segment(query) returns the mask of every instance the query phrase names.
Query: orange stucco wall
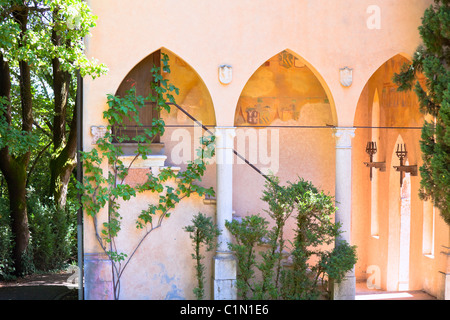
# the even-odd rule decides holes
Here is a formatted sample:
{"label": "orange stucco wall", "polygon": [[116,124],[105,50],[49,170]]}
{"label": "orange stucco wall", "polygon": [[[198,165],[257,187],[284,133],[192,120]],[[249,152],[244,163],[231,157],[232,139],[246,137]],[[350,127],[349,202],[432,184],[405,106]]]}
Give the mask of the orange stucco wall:
{"label": "orange stucco wall", "polygon": [[[89,4],[99,19],[87,42],[87,54],[108,65],[108,74],[95,80],[85,79],[84,102],[84,149],[92,149],[90,127],[106,124],[101,113],[106,107],[106,94],[115,92],[127,73],[152,52],[162,48],[172,56],[173,72],[170,77],[182,92],[177,101],[209,125],[230,126],[249,125],[245,108],[269,101],[282,101],[281,96],[297,102],[302,98],[319,97],[320,101],[293,108],[301,116],[297,119],[288,109],[279,111],[277,120],[273,112],[267,125],[335,125],[339,127],[368,126],[372,124],[372,105],[376,89],[380,98],[380,126],[404,126],[419,127],[423,121],[414,99],[396,94],[388,84],[394,71],[413,53],[421,41],[417,29],[425,8],[431,4],[432,0],[385,0],[376,2],[367,0],[245,0],[211,1],[89,0]],[[395,256],[393,225],[398,222],[395,212],[399,176],[391,167],[398,164],[392,156],[399,134],[409,149],[408,163],[420,165],[419,130],[380,130],[379,161],[386,161],[386,172],[379,174],[379,238],[372,237],[370,228],[371,188],[368,169],[362,163],[368,160],[364,145],[371,139],[370,129],[358,128],[353,142],[352,171],[352,242],[358,246],[358,263],[354,271],[358,279],[366,279],[367,266],[380,265],[383,288],[387,288],[395,271],[390,271],[396,263],[387,265]],[[279,138],[277,173],[283,183],[298,176],[309,180],[329,193],[334,195],[335,181],[335,142],[330,128],[265,128],[254,129],[258,134],[264,129],[276,130]],[[422,250],[423,203],[418,199],[419,177],[411,177],[411,214],[410,283],[410,289],[424,289],[438,296],[440,272],[447,267],[438,254],[439,246],[449,244],[448,227],[436,218],[435,258],[423,257]],[[265,207],[260,200],[264,179],[246,165],[237,163],[234,167],[233,207],[238,215],[261,212]],[[153,281],[149,271],[139,269],[139,263],[148,264],[148,258],[141,256],[126,281],[131,283],[123,289],[127,298],[141,297],[165,298],[164,294],[147,295],[133,283],[138,280]],[[291,54],[306,71],[299,75],[280,67],[278,57],[283,52]],[[178,142],[171,138],[178,128],[169,128],[162,140],[167,158],[166,164],[184,166],[174,162],[171,152]],[[198,199],[193,201],[194,211],[183,205],[184,215],[173,223],[180,227],[204,205]],[[218,67],[224,64],[232,66],[233,80],[228,86],[219,82]],[[349,88],[340,83],[339,69],[347,66],[353,69],[353,82]],[[179,263],[188,260],[191,245],[185,235],[176,241],[179,250],[185,252]],[[98,251],[88,222],[85,231],[85,251],[90,252]],[[203,184],[215,187],[215,164],[208,168]],[[186,287],[193,284],[186,278],[176,280],[185,286],[172,297],[191,297]],[[166,118],[170,124],[189,124],[180,112]],[[376,12],[369,10],[375,4],[379,10],[379,27],[369,26]],[[130,209],[139,210],[146,198],[128,204]],[[193,137],[194,128],[183,128]],[[210,216],[215,216],[210,205],[206,210]],[[240,134],[254,128],[241,128]]]}
{"label": "orange stucco wall", "polygon": [[[399,93],[393,90],[392,77],[408,60],[398,54],[384,63],[370,79],[361,96],[355,116],[355,126],[371,126],[374,97],[377,91],[379,95],[380,112],[379,127],[392,127],[396,129],[379,129],[378,160],[386,163],[386,172],[380,172],[377,185],[369,180],[369,169],[362,164],[369,161],[369,156],[364,152],[367,141],[373,141],[371,128],[362,128],[357,130],[353,143],[353,190],[353,241],[358,244],[359,261],[356,267],[357,278],[364,279],[368,277],[367,268],[372,265],[379,266],[381,271],[381,285],[383,289],[398,290],[400,242],[400,202],[401,194],[399,173],[392,166],[399,166],[399,160],[395,154],[399,141],[407,146],[408,154],[407,159],[410,165],[417,164],[419,168],[422,163],[419,143],[424,116],[419,112],[417,97],[411,92]],[[423,231],[424,203],[419,198],[420,174],[411,178],[411,209],[409,254],[409,290],[425,290],[435,296],[439,296],[438,282],[444,269],[442,265],[446,263],[446,257],[439,253],[448,241],[448,227],[437,212],[435,220],[434,258],[423,253]],[[371,188],[378,188],[378,216],[379,232],[376,236],[371,233]]]}

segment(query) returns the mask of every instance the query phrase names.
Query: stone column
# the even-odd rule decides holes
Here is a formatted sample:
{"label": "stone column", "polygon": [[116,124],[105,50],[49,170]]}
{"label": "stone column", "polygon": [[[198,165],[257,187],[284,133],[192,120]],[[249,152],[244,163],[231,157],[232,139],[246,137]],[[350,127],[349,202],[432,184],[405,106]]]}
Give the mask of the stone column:
{"label": "stone column", "polygon": [[[336,205],[338,209],[336,213],[335,222],[341,224],[341,231],[344,231],[336,240],[336,246],[345,241],[351,244],[351,233],[352,189],[352,139],[355,135],[355,128],[335,128],[334,133],[336,140],[336,170],[335,195]],[[355,273],[353,268],[345,277],[340,284],[334,284],[333,297],[336,300],[354,300],[356,287]]]}
{"label": "stone column", "polygon": [[440,253],[443,257],[442,258],[443,263],[441,264],[441,268],[443,268],[439,270],[437,297],[438,300],[450,300],[450,248],[446,246],[442,245],[441,248]]}
{"label": "stone column", "polygon": [[233,162],[234,156],[233,151],[234,143],[234,139],[236,132],[234,127],[215,127],[216,145],[216,170],[217,188],[216,192],[217,202],[217,209],[216,222],[222,234],[218,237],[218,245],[214,261],[213,282],[214,280],[214,300],[233,300],[237,299],[236,277],[237,269],[236,259],[233,254],[228,248],[228,243],[231,242],[231,235],[225,226],[225,221],[231,221],[233,209],[232,205],[233,193]]}

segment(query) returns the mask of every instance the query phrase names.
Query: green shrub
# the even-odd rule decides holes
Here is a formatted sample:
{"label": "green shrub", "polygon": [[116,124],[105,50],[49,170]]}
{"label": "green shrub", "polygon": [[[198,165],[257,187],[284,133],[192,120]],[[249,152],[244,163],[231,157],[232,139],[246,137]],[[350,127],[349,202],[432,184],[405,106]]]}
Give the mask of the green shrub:
{"label": "green shrub", "polygon": [[[326,246],[332,245],[341,232],[340,225],[333,222],[333,216],[336,211],[333,198],[320,191],[309,182],[301,179],[295,183],[290,183],[286,186],[279,186],[277,177],[272,177],[273,183],[267,183],[262,199],[267,203],[269,208],[267,212],[275,225],[271,230],[266,229],[269,223],[258,215],[247,216],[240,221],[235,220],[226,224],[234,238],[234,243],[229,244],[230,249],[235,251],[238,262],[238,274],[237,285],[241,299],[260,299],[310,300],[320,298],[324,292],[320,284],[331,278],[339,282],[349,270],[351,270],[356,262],[356,248],[343,241],[331,251],[324,250]],[[296,219],[295,236],[290,243],[290,256],[292,260],[290,265],[284,267],[282,263],[284,251],[288,249],[283,234],[287,219],[292,216]],[[260,253],[262,260],[256,261],[256,247],[264,242],[269,248]],[[261,279],[257,280],[255,276],[256,268],[261,272]]]}
{"label": "green shrub", "polygon": [[196,274],[198,283],[197,287],[192,290],[198,300],[202,300],[204,297],[204,273],[205,267],[202,261],[204,257],[201,253],[201,249],[204,245],[206,251],[208,252],[212,250],[216,247],[215,239],[220,235],[220,231],[216,225],[213,222],[211,217],[207,217],[200,212],[192,220],[193,224],[184,228],[185,231],[190,233],[190,237],[193,241],[194,254],[193,252],[192,257],[196,262]]}
{"label": "green shrub", "polygon": [[257,266],[255,249],[256,245],[262,245],[264,237],[266,237],[268,233],[267,228],[268,223],[266,219],[258,215],[246,216],[240,221],[234,220],[230,222],[226,220],[226,227],[234,237],[236,243],[229,243],[228,246],[236,255],[238,265],[237,286],[239,295],[245,300],[251,296],[250,292],[254,292],[255,290],[252,286],[251,281],[255,274],[254,268]]}
{"label": "green shrub", "polygon": [[11,256],[12,248],[12,239],[13,239],[10,227],[10,221],[9,206],[8,199],[4,198],[0,198],[0,280],[7,280],[11,278],[14,271],[13,265],[13,261]]}
{"label": "green shrub", "polygon": [[70,200],[65,210],[58,209],[50,199],[46,201],[31,193],[28,200],[29,205],[28,209],[31,239],[31,251],[35,268],[40,271],[47,271],[65,268],[70,261],[71,257],[75,255],[76,251],[76,207]]}

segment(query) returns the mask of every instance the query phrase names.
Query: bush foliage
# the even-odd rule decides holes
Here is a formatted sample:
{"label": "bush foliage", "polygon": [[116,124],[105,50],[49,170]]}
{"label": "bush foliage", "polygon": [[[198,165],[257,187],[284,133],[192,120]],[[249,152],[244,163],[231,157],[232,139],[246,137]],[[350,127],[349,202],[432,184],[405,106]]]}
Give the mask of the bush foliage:
{"label": "bush foliage", "polygon": [[[227,222],[226,226],[234,237],[234,242],[229,244],[230,249],[235,251],[238,262],[238,274],[237,285],[239,293],[242,299],[268,299],[307,300],[322,298],[330,279],[340,282],[347,272],[351,270],[356,262],[356,247],[345,242],[341,242],[331,250],[326,249],[333,245],[340,232],[340,225],[334,223],[333,218],[336,209],[333,198],[320,191],[309,182],[301,179],[294,183],[290,183],[286,186],[279,186],[277,177],[273,177],[271,182],[267,183],[262,199],[267,203],[269,208],[267,212],[273,223],[273,227],[269,229],[270,222],[260,215],[250,215],[238,220]],[[296,220],[294,240],[286,240],[284,236],[287,220],[291,217]],[[257,247],[262,245],[266,248],[257,256]],[[289,262],[285,258],[286,251],[290,251]]]}

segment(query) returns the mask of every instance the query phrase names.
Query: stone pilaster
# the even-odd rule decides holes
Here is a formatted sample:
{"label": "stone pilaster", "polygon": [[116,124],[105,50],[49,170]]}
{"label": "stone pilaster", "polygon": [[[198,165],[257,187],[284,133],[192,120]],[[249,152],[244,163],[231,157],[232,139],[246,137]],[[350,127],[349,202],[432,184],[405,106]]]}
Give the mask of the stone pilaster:
{"label": "stone pilaster", "polygon": [[216,192],[217,202],[217,211],[216,222],[222,234],[218,237],[218,245],[214,261],[214,270],[213,274],[214,290],[214,300],[237,300],[236,275],[237,264],[233,253],[228,250],[228,243],[232,240],[231,235],[225,226],[225,221],[232,221],[233,206],[232,208],[233,192],[233,156],[234,139],[236,132],[234,127],[215,127],[216,145],[216,152],[217,188]]}
{"label": "stone pilaster", "polygon": [[[351,244],[351,221],[352,217],[351,213],[352,199],[352,139],[355,135],[355,128],[335,128],[334,133],[336,140],[336,170],[335,195],[336,205],[338,209],[336,213],[335,222],[341,224],[341,231],[344,231],[336,240],[337,247],[343,240]],[[340,284],[334,284],[333,296],[334,300],[355,300],[356,285],[355,274],[354,269],[348,273]]]}
{"label": "stone pilaster", "polygon": [[85,273],[84,271],[85,300],[114,300],[114,293],[112,279],[112,267],[111,262],[106,254],[102,253],[85,253],[84,258],[84,265]]}

